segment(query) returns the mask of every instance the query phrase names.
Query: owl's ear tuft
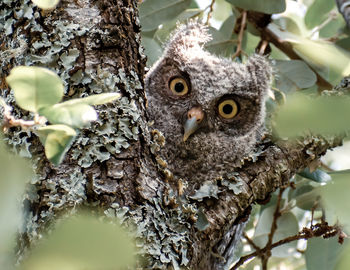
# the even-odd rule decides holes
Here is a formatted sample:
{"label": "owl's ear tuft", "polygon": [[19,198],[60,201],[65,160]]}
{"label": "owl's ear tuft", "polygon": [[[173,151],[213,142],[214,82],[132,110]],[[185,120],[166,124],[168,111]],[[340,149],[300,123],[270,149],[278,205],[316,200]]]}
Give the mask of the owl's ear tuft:
{"label": "owl's ear tuft", "polygon": [[254,82],[254,84],[258,86],[258,88],[267,92],[267,90],[271,82],[272,74],[272,68],[269,62],[266,57],[256,54],[250,57],[249,57],[248,61],[246,65],[249,73],[251,77]]}
{"label": "owl's ear tuft", "polygon": [[187,24],[177,25],[177,27],[171,35],[168,41],[165,45],[165,53],[169,55],[173,55],[175,56],[179,54],[183,51],[187,51],[192,49],[196,50],[201,49],[204,44],[211,40],[211,36],[208,32],[208,27],[196,20],[190,20]]}

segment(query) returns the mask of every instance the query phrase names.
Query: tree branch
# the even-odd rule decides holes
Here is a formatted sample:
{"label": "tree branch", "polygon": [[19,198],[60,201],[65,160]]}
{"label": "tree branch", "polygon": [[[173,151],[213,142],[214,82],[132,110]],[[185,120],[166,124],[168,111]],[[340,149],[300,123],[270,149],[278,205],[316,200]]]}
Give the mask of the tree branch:
{"label": "tree branch", "polygon": [[[247,161],[241,168],[235,169],[236,174],[235,179],[239,180],[243,184],[241,193],[237,194],[228,189],[223,190],[215,204],[203,205],[210,226],[203,232],[196,232],[194,235],[194,241],[199,248],[195,252],[193,260],[193,265],[212,265],[213,263],[204,260],[201,255],[208,246],[215,244],[214,239],[220,239],[223,237],[222,233],[234,223],[238,223],[244,214],[246,209],[253,203],[265,199],[268,195],[279,187],[286,185],[291,177],[296,173],[310,164],[315,160],[322,156],[328,149],[341,145],[343,139],[339,138],[332,138],[328,139],[318,136],[306,137],[293,142],[289,141],[279,141],[275,144],[268,142],[261,144],[260,147],[264,149],[258,157],[256,161]],[[208,242],[207,235],[211,236]]]}
{"label": "tree branch", "polygon": [[[283,52],[291,59],[298,60],[303,60],[293,49],[292,45],[287,42],[282,40],[277,36],[269,29],[265,26],[270,22],[266,19],[263,18],[271,16],[257,12],[249,11],[248,14],[248,21],[253,24],[260,33],[262,38],[267,41],[273,44]],[[327,81],[312,67],[308,65],[311,70],[316,74],[317,80],[317,84],[321,90],[325,89],[329,90],[334,87]]]}
{"label": "tree branch", "polygon": [[273,248],[289,243],[294,241],[303,239],[307,240],[314,237],[318,237],[329,238],[331,234],[333,236],[338,233],[340,238],[342,236],[342,232],[339,227],[335,226],[329,226],[327,222],[322,222],[308,228],[304,227],[297,235],[287,237],[270,245],[270,246],[267,245],[263,248],[240,258],[240,260],[230,269],[233,270],[237,269],[247,261],[257,256],[261,253],[270,253]]}

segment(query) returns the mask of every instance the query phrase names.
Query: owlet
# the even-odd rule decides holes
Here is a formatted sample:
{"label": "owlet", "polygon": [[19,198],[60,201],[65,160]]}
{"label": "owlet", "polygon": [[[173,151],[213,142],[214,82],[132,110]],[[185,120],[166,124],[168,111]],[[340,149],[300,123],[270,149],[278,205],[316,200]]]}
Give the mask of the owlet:
{"label": "owlet", "polygon": [[190,22],[186,25],[179,26],[174,32],[165,47],[164,53],[161,57],[148,72],[145,79],[145,86],[148,102],[148,109],[149,118],[154,121],[153,127],[162,132],[165,138],[165,146],[160,150],[160,154],[168,163],[168,167],[175,177],[197,182],[201,182],[223,176],[241,163],[242,158],[251,152],[262,135],[264,128],[265,106],[265,98],[270,85],[271,68],[268,62],[263,56],[257,55],[251,56],[246,64],[238,63],[212,55],[202,47],[211,39],[205,26],[196,22]]}

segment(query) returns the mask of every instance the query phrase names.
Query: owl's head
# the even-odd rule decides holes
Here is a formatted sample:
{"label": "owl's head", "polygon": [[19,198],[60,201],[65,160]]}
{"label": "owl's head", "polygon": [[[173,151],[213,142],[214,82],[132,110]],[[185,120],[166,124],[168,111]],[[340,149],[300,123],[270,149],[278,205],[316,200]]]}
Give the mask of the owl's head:
{"label": "owl's head", "polygon": [[269,86],[271,74],[271,67],[263,56],[255,55],[249,58],[246,64],[237,63],[230,60],[217,57],[204,50],[203,45],[211,39],[206,27],[196,22],[192,22],[177,28],[166,45],[163,56],[157,61],[147,74],[145,81],[145,86],[149,104],[148,109],[150,119],[154,120],[154,127],[163,132],[168,145],[164,152],[168,159],[174,158],[186,160],[195,159],[201,154],[219,159],[220,160],[230,154],[230,160],[238,158],[250,151],[259,137],[263,127],[265,112],[265,99]]}

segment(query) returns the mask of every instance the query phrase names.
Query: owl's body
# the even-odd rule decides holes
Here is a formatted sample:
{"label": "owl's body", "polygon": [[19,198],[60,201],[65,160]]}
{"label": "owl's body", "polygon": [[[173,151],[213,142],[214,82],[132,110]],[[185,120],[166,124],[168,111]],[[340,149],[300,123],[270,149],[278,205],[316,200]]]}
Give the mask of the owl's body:
{"label": "owl's body", "polygon": [[163,56],[158,60],[147,74],[145,81],[146,92],[148,100],[148,111],[150,119],[154,121],[153,127],[161,131],[167,141],[159,154],[168,162],[168,166],[176,178],[181,178],[191,181],[201,182],[223,176],[240,163],[241,159],[249,153],[260,138],[264,127],[265,105],[265,98],[270,82],[271,69],[264,57],[258,55],[251,57],[246,65],[217,57],[204,50],[201,45],[210,39],[204,26],[191,21],[188,25],[179,27],[166,46]]}

